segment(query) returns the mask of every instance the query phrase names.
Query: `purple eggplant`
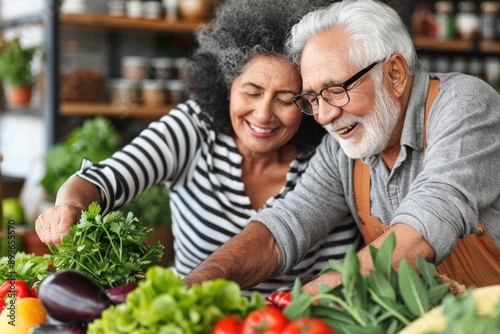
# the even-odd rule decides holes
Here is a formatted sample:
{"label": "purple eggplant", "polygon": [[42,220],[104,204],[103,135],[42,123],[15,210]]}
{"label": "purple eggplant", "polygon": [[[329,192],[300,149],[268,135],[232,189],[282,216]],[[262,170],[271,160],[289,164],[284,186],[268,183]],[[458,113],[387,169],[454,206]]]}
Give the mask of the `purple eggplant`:
{"label": "purple eggplant", "polygon": [[86,334],[86,327],[76,325],[72,324],[57,325],[49,324],[41,324],[34,327],[30,329],[29,334]]}
{"label": "purple eggplant", "polygon": [[123,303],[124,303],[129,292],[133,291],[137,286],[137,283],[130,283],[112,288],[109,289],[105,291],[106,295],[110,298],[112,302],[116,305]]}
{"label": "purple eggplant", "polygon": [[98,283],[88,276],[81,272],[73,270],[62,270],[48,276],[41,283],[39,289],[39,298],[50,317],[56,320],[63,322],[86,323],[100,317],[102,312],[113,303]]}

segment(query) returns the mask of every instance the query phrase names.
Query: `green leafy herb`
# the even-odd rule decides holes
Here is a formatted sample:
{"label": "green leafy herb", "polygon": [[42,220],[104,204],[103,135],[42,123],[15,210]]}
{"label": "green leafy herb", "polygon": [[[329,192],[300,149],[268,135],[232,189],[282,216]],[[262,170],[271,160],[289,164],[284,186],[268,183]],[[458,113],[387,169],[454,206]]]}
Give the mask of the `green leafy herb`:
{"label": "green leafy herb", "polygon": [[102,317],[89,324],[87,334],[108,333],[177,333],[181,334],[210,333],[213,326],[220,319],[230,314],[240,315],[244,317],[253,310],[265,307],[264,298],[255,291],[251,299],[242,295],[239,286],[234,282],[222,279],[207,281],[190,288],[186,287],[182,279],[171,270],[157,266],[149,268],[144,279],[139,282],[138,287],[127,295],[126,302],[116,306],[112,306],[103,312]]}
{"label": "green leafy herb", "polygon": [[0,258],[0,284],[9,279],[13,278],[25,281],[31,286],[37,281],[39,281],[55,271],[55,268],[53,264],[54,256],[50,254],[46,254],[39,256],[22,252],[17,252],[14,258],[10,258],[6,256]]}
{"label": "green leafy herb", "polygon": [[[343,284],[331,290],[327,285],[321,286],[319,295],[312,296],[302,292],[300,280],[296,280],[292,293],[292,301],[284,311],[290,319],[312,316],[318,317],[330,324],[338,334],[348,333],[387,334],[396,333],[416,318],[441,302],[444,296],[449,295],[449,285],[441,283],[435,275],[435,266],[421,259],[416,262],[419,273],[405,260],[401,261],[398,272],[392,268],[392,257],[395,245],[395,236],[391,233],[378,249],[370,245],[370,253],[373,260],[374,268],[369,275],[363,275],[359,272],[360,262],[354,250],[350,248],[343,261],[330,261],[330,265],[324,269],[322,273],[333,272],[339,272],[343,278]],[[322,305],[316,305],[319,300]]]}
{"label": "green leafy herb", "polygon": [[54,253],[54,263],[57,269],[72,269],[82,271],[94,279],[104,288],[108,288],[137,281],[135,274],[143,274],[150,266],[158,264],[163,254],[163,246],[158,242],[150,247],[143,241],[152,234],[153,230],[145,228],[133,214],[129,212],[126,216],[120,211],[112,212],[104,216],[100,215],[101,207],[95,202],[89,206],[88,211],[84,212],[78,224],[72,227],[68,236],[63,237],[61,245],[57,247],[49,245],[50,250]]}

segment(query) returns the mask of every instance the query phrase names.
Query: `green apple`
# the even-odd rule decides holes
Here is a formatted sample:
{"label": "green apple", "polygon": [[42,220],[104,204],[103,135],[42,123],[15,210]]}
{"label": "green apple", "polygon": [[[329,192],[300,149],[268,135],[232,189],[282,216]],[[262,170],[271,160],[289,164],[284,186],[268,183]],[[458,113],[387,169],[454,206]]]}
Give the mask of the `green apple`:
{"label": "green apple", "polygon": [[13,220],[17,225],[24,223],[24,210],[22,205],[18,199],[14,197],[10,197],[2,199],[3,222],[3,229],[6,230],[9,220]]}

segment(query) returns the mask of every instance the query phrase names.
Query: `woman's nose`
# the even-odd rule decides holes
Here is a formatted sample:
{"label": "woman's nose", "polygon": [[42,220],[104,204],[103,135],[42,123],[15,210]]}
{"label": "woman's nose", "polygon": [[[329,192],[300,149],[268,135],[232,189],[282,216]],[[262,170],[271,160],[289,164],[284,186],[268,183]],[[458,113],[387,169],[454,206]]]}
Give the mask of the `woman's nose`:
{"label": "woman's nose", "polygon": [[270,101],[266,99],[264,99],[255,105],[254,111],[254,115],[259,118],[260,121],[266,121],[273,117],[273,107],[272,100]]}

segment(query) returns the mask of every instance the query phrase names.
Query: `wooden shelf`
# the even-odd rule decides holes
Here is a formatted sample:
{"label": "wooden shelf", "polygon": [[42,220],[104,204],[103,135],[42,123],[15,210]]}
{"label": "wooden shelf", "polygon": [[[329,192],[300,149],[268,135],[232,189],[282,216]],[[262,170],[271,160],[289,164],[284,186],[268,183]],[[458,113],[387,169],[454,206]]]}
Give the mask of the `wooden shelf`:
{"label": "wooden shelf", "polygon": [[149,119],[154,118],[159,118],[169,112],[174,106],[168,105],[158,107],[143,105],[117,105],[106,103],[72,103],[62,102],[60,108],[60,114],[66,116],[80,116],[84,117],[93,116],[102,116],[124,118],[128,117],[137,118],[145,118]]}
{"label": "wooden shelf", "polygon": [[496,54],[500,54],[500,41],[491,41],[483,40],[478,43],[474,41],[469,41],[456,39],[450,40],[443,40],[430,37],[418,36],[413,36],[414,46],[419,50],[450,52],[469,52],[478,51],[482,53]]}
{"label": "wooden shelf", "polygon": [[415,47],[419,50],[420,49],[434,51],[451,51],[468,52],[472,52],[474,45],[472,41],[458,40],[450,40],[438,39],[430,37],[418,36],[414,36],[413,39]]}
{"label": "wooden shelf", "polygon": [[484,52],[484,53],[499,54],[500,56],[500,41],[489,41],[485,40],[480,42],[480,50]]}
{"label": "wooden shelf", "polygon": [[81,28],[83,27],[99,29],[141,30],[146,31],[168,32],[175,33],[184,33],[191,34],[200,26],[200,22],[179,21],[171,22],[161,19],[147,19],[112,16],[104,14],[76,14],[60,13],[60,24],[67,27],[76,27]]}

